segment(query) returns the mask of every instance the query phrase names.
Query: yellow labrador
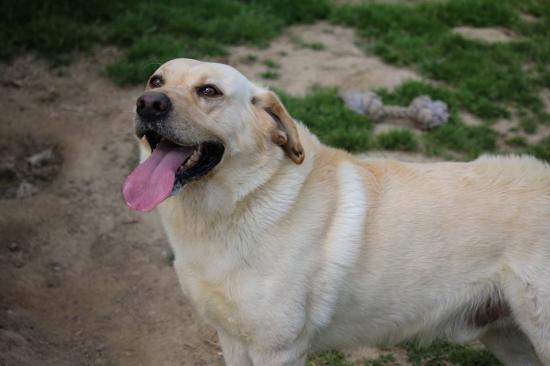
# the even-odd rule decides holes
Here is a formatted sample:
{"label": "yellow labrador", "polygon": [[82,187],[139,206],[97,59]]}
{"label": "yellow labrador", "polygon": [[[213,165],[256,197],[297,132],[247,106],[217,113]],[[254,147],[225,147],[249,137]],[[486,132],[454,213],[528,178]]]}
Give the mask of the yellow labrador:
{"label": "yellow labrador", "polygon": [[425,342],[441,336],[460,343],[479,339],[506,365],[550,365],[550,166],[529,157],[484,157],[470,163],[411,164],[383,160],[363,161],[343,151],[323,146],[305,126],[293,120],[274,93],[255,85],[230,66],[178,58],[161,66],[150,78],[147,89],[137,102],[135,132],[140,140],[142,162],[127,179],[122,190],[128,206],[145,212],[157,207],[176,257],[175,266],[183,290],[203,318],[217,330],[227,366],[304,366],[307,352],[361,345],[389,345],[415,338]]}

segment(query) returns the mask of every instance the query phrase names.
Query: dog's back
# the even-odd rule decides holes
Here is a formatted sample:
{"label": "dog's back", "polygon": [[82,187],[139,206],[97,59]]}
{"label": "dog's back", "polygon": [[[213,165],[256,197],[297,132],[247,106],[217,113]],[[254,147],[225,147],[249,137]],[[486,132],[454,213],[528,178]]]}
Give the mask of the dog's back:
{"label": "dog's back", "polygon": [[[381,334],[393,344],[414,335],[426,340],[442,334],[458,341],[470,340],[485,334],[491,335],[495,354],[510,352],[508,342],[525,342],[523,331],[534,344],[542,360],[550,356],[550,331],[547,326],[550,322],[550,287],[547,280],[550,276],[550,165],[530,157],[499,157],[485,156],[469,163],[405,163],[383,160],[365,161],[364,166],[372,175],[369,213],[365,230],[366,245],[357,272],[366,276],[353,277],[353,287],[368,299],[376,299],[377,307],[368,323],[382,322],[381,329],[395,329]],[[341,324],[350,319],[357,323],[362,316],[347,309],[342,314]],[[512,336],[495,336],[494,326],[502,327],[502,332]],[[408,314],[408,320],[396,314]],[[371,304],[368,300],[363,310]],[[393,287],[388,291],[388,282]]]}

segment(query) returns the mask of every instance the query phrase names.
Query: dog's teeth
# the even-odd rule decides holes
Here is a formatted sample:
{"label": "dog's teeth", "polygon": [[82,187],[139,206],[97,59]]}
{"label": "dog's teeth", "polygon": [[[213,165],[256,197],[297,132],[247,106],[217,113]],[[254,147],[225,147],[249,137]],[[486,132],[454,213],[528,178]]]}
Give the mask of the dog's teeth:
{"label": "dog's teeth", "polygon": [[200,157],[200,154],[196,149],[193,153],[187,160],[183,166],[184,168],[188,168],[191,167],[197,163]]}

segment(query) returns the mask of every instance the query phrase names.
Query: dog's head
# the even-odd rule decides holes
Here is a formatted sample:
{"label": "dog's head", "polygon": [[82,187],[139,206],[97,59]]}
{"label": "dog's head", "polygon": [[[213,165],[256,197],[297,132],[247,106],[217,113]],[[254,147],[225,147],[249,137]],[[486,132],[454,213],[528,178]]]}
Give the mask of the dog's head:
{"label": "dog's head", "polygon": [[150,77],[146,90],[137,100],[136,109],[135,131],[148,157],[130,174],[122,189],[128,206],[141,211],[149,211],[171,195],[179,192],[187,183],[206,184],[217,176],[222,180],[226,176],[249,172],[251,167],[259,168],[272,162],[281,162],[285,154],[293,163],[300,164],[304,159],[304,151],[301,145],[296,125],[276,95],[268,90],[256,86],[230,66],[187,59],[175,59],[163,65]]}

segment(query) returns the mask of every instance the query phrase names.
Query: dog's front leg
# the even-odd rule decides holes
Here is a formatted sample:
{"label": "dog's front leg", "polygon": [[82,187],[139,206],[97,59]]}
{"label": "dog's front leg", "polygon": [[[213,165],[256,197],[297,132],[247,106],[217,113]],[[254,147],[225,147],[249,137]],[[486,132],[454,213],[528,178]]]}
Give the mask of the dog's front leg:
{"label": "dog's front leg", "polygon": [[293,347],[289,349],[284,349],[275,350],[263,348],[252,347],[250,348],[238,340],[228,335],[223,332],[219,331],[218,336],[223,353],[226,366],[304,366],[307,354],[306,347]]}
{"label": "dog's front leg", "polygon": [[248,354],[248,350],[244,344],[238,340],[220,331],[219,330],[218,335],[219,341],[222,349],[225,362],[226,366],[253,366],[252,362]]}

